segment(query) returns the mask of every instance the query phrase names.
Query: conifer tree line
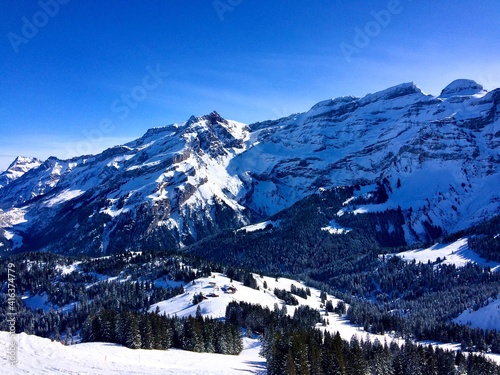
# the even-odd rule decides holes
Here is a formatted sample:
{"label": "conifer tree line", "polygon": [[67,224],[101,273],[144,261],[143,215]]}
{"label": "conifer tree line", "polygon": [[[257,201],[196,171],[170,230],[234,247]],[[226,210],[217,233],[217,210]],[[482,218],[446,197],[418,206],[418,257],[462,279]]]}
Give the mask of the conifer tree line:
{"label": "conifer tree line", "polygon": [[170,348],[174,348],[197,352],[214,353],[237,355],[242,351],[242,340],[238,326],[227,321],[222,321],[202,316],[198,309],[196,317],[179,318],[175,317],[169,317],[156,313],[142,314],[128,311],[118,312],[111,310],[102,310],[88,317],[82,329],[83,341],[90,342],[99,341],[117,343],[133,349],[151,349],[166,350]]}
{"label": "conifer tree line", "polygon": [[[153,277],[158,275],[167,279],[191,280],[206,270],[205,265],[200,263],[198,272],[193,272],[193,268],[182,264],[182,258],[168,255],[152,255],[147,253],[134,256],[130,254],[117,254],[101,259],[75,258],[47,253],[28,253],[11,256],[1,260],[2,266],[0,271],[1,281],[4,286],[7,278],[6,265],[10,262],[16,265],[16,290],[19,294],[16,298],[16,333],[23,332],[57,340],[79,333],[86,319],[91,313],[104,309],[119,311],[145,311],[153,304],[184,292],[183,287],[155,287],[149,277],[153,271]],[[123,259],[127,259],[128,265],[118,273],[124,279],[115,281],[99,281],[98,274],[88,263],[95,265],[101,273],[107,270],[114,274],[117,266],[123,267]],[[21,301],[20,294],[43,297],[51,307],[30,309]],[[0,304],[0,330],[8,330],[6,309],[8,305],[6,302]],[[64,274],[61,269],[78,261],[78,270]],[[157,269],[141,262],[146,260],[156,263]],[[7,299],[6,294],[0,292],[0,302]],[[130,276],[135,275],[135,280]]]}
{"label": "conifer tree line", "polygon": [[[204,261],[198,258],[167,253],[146,251],[142,253],[119,253],[103,258],[69,257],[47,253],[28,253],[9,256],[0,260],[0,281],[4,289],[0,291],[0,330],[8,331],[7,312],[8,303],[6,294],[7,264],[13,262],[16,266],[16,290],[19,294],[16,298],[16,333],[23,332],[71,344],[74,336],[78,337],[87,318],[97,311],[110,310],[119,313],[127,311],[144,312],[153,304],[184,293],[183,286],[167,287],[155,287],[153,280],[180,282],[190,282],[199,277],[209,276],[213,272],[225,272],[230,274],[234,279],[245,283],[250,287],[256,288],[257,284],[251,273],[236,267],[224,267],[216,263]],[[20,294],[46,299],[50,307],[31,309],[22,302]],[[61,272],[63,268],[77,263],[77,269],[68,273]],[[118,280],[108,281],[106,276],[119,276]]]}
{"label": "conifer tree line", "polygon": [[[184,292],[183,287],[171,288],[154,288],[148,283],[124,282],[108,282],[96,284],[89,288],[86,294],[81,296],[78,302],[66,311],[58,308],[51,308],[47,310],[39,308],[34,310],[25,306],[20,298],[16,297],[16,333],[23,332],[57,340],[63,336],[78,334],[87,318],[95,312],[103,309],[117,311],[145,311],[154,303],[171,298]],[[0,307],[0,329],[8,331],[7,315],[7,298],[5,294],[0,294],[0,303],[5,301]]]}
{"label": "conifer tree line", "polygon": [[407,340],[402,346],[392,343],[364,340],[355,336],[349,341],[343,340],[338,332],[334,334],[313,327],[321,320],[318,312],[303,305],[291,318],[277,306],[273,310],[257,305],[241,302],[233,302],[228,305],[226,312],[226,319],[254,330],[262,332],[262,355],[267,359],[267,374],[272,375],[290,375],[303,374],[326,375],[368,374],[379,375],[447,375],[472,374],[477,375],[500,374],[500,366],[482,356],[449,351],[429,346],[416,345]]}

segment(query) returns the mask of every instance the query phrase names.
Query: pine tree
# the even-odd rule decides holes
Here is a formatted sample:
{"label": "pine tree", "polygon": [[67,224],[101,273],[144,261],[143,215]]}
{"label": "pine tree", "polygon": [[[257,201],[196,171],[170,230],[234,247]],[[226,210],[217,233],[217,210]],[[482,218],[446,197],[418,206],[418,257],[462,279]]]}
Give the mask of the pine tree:
{"label": "pine tree", "polygon": [[137,319],[137,317],[135,314],[131,314],[129,318],[129,326],[126,332],[126,346],[132,349],[140,349],[142,345],[142,343],[141,336]]}
{"label": "pine tree", "polygon": [[143,315],[139,321],[139,326],[141,337],[141,348],[144,349],[153,349],[154,344],[153,331],[151,322],[150,315]]}
{"label": "pine tree", "polygon": [[114,324],[114,317],[115,313],[111,311],[103,311],[98,314],[99,318],[100,316],[102,334],[101,332],[101,340],[105,342],[113,342],[114,336],[114,328],[113,330]]}
{"label": "pine tree", "polygon": [[225,323],[229,325],[232,338],[232,350],[230,354],[237,355],[243,350],[243,343],[241,335],[239,329],[236,325]]}
{"label": "pine tree", "polygon": [[436,356],[433,348],[430,344],[427,348],[425,356],[426,358],[425,364],[423,369],[423,373],[427,375],[438,375],[438,371],[437,364]]}
{"label": "pine tree", "polygon": [[217,322],[207,318],[204,322],[203,327],[203,339],[205,347],[204,348],[204,352],[210,353],[214,353],[215,351],[215,336],[216,334],[215,329]]}
{"label": "pine tree", "polygon": [[114,336],[117,344],[125,345],[126,343],[126,324],[127,318],[125,313],[118,313],[115,319],[115,329]]}
{"label": "pine tree", "polygon": [[224,354],[228,353],[228,342],[227,337],[224,333],[224,326],[222,325],[221,324],[220,328],[215,336],[215,352],[220,354]]}
{"label": "pine tree", "polygon": [[203,335],[200,321],[190,317],[184,321],[184,335],[182,345],[182,349],[197,352],[203,352],[205,345],[203,341]]}
{"label": "pine tree", "polygon": [[286,374],[296,375],[297,373],[296,367],[292,351],[292,349],[290,348],[287,353],[286,358]]}
{"label": "pine tree", "polygon": [[161,337],[161,349],[166,350],[172,346],[172,338],[173,334],[172,329],[170,323],[167,319],[166,317],[162,316],[160,320],[160,332],[159,336]]}
{"label": "pine tree", "polygon": [[196,314],[195,316],[198,321],[203,321],[203,316],[201,310],[200,305],[198,305],[196,310]]}
{"label": "pine tree", "polygon": [[356,336],[353,336],[350,343],[349,358],[346,364],[346,368],[348,373],[359,374],[365,374],[367,370],[367,364],[366,364],[360,344]]}

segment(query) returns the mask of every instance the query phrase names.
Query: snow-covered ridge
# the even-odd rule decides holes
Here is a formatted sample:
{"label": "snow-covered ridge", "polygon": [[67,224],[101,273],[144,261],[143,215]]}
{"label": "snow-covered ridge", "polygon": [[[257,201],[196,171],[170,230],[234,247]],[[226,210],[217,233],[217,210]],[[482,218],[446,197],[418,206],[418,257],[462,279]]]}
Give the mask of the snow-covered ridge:
{"label": "snow-covered ridge", "polygon": [[364,105],[365,104],[371,103],[382,100],[389,100],[415,94],[420,95],[425,95],[419,87],[413,82],[409,82],[394,86],[376,93],[367,95],[359,101]]}
{"label": "snow-covered ridge", "polygon": [[[500,96],[496,90],[482,96],[482,88],[472,80],[458,80],[447,86],[440,97],[427,96],[412,81],[360,98],[346,96],[318,103],[307,112],[280,119],[248,125],[225,119],[215,112],[179,123],[149,130],[144,136],[123,146],[111,148],[98,155],[84,156],[65,161],[52,158],[22,174],[0,189],[0,219],[9,225],[2,227],[21,236],[29,231],[43,236],[46,230],[31,226],[35,222],[47,224],[47,228],[58,228],[60,238],[71,236],[76,225],[75,238],[53,245],[71,252],[71,243],[87,235],[91,248],[82,251],[96,253],[116,250],[120,238],[132,236],[129,243],[140,248],[141,242],[154,241],[156,247],[184,246],[212,234],[262,221],[322,188],[357,185],[370,192],[382,187],[389,198],[383,203],[362,203],[357,206],[347,205],[341,212],[377,212],[400,207],[406,220],[404,227],[408,243],[428,239],[429,224],[448,232],[460,230],[500,212],[500,193],[492,186],[500,186],[499,155]],[[12,217],[21,208],[29,220],[21,225],[1,217]],[[69,210],[74,214],[62,220]]]}

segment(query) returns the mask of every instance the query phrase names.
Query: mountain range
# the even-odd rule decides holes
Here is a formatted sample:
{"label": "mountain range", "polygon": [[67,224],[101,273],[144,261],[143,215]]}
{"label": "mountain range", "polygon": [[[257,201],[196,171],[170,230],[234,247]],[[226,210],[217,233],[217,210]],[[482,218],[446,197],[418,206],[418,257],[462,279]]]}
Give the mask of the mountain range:
{"label": "mountain range", "polygon": [[[308,111],[283,118],[250,124],[225,119],[215,112],[199,117],[193,116],[184,122],[148,130],[141,138],[95,155],[86,155],[67,160],[51,157],[44,161],[19,156],[6,171],[0,174],[0,251],[49,251],[70,254],[102,255],[129,249],[177,249],[186,247],[212,235],[262,222],[314,194],[349,187],[352,195],[343,200],[336,217],[399,210],[404,220],[379,230],[403,232],[405,244],[432,240],[437,236],[464,229],[500,213],[500,106],[500,89],[488,91],[472,80],[459,79],[446,86],[439,96],[426,95],[415,83],[404,83],[361,98],[347,96],[320,102]],[[340,235],[343,231],[330,222],[332,230],[332,235]]]}

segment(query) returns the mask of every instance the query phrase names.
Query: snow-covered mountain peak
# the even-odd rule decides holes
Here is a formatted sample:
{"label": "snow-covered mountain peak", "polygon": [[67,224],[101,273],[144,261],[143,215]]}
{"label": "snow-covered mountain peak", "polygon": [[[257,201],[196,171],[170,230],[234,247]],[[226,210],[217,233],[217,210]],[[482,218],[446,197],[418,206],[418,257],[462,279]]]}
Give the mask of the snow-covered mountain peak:
{"label": "snow-covered mountain peak", "polygon": [[211,129],[217,130],[219,128],[223,128],[230,132],[232,136],[239,139],[243,136],[243,132],[248,130],[247,125],[236,121],[224,119],[217,111],[212,111],[211,113],[200,117],[195,116],[191,116],[187,122],[186,127],[192,126],[196,127],[200,124]]}
{"label": "snow-covered mountain peak", "polygon": [[228,120],[224,119],[218,112],[214,111],[210,113],[202,116],[198,116],[192,115],[188,120],[186,123],[187,128],[188,127],[199,123],[202,123],[208,126],[212,126],[218,124],[228,124]]}
{"label": "snow-covered mountain peak", "polygon": [[200,150],[214,157],[218,157],[241,152],[245,146],[244,142],[248,137],[249,129],[247,125],[239,122],[225,119],[214,111],[209,114],[199,117],[193,116],[186,122],[182,132],[182,136],[188,143],[191,148],[196,151]]}
{"label": "snow-covered mountain peak", "polygon": [[485,94],[486,92],[482,85],[479,84],[473,80],[467,79],[457,79],[445,87],[442,91],[440,95],[441,98],[446,98],[454,96],[467,96],[479,94]]}
{"label": "snow-covered mountain peak", "polygon": [[21,156],[17,156],[14,161],[13,161],[9,167],[9,169],[12,168],[16,166],[29,164],[35,162],[33,161],[38,161],[38,159],[33,157]]}
{"label": "snow-covered mountain peak", "polygon": [[33,157],[19,156],[15,158],[15,159],[5,171],[0,174],[0,188],[6,185],[20,177],[27,172],[32,169],[39,167],[42,163],[42,161]]}
{"label": "snow-covered mountain peak", "polygon": [[417,94],[423,96],[425,95],[419,87],[413,82],[409,82],[407,83],[403,83],[389,88],[375,93],[366,95],[366,96],[360,100],[363,104],[373,103],[371,102],[379,101],[388,100]]}
{"label": "snow-covered mountain peak", "polygon": [[207,120],[208,120],[213,124],[218,123],[216,122],[227,123],[227,120],[221,117],[219,113],[218,112],[214,110],[209,114],[202,117]]}

